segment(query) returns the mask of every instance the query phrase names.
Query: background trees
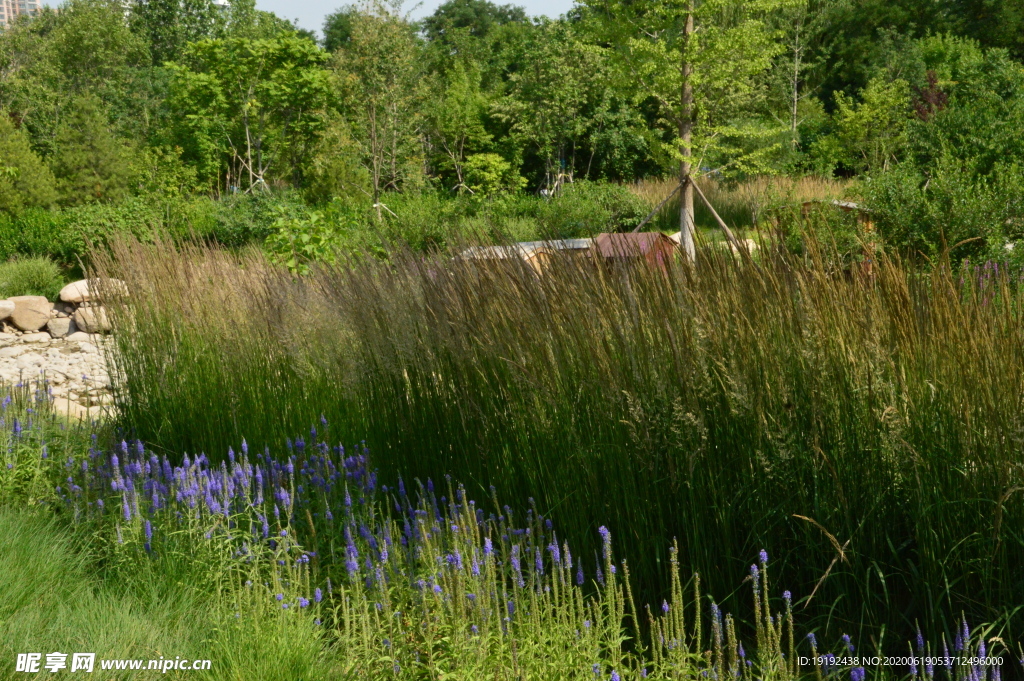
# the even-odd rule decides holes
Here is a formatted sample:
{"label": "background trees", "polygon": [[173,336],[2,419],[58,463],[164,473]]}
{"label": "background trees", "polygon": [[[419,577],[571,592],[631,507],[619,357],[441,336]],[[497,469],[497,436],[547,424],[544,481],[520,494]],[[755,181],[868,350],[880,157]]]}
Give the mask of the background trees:
{"label": "background trees", "polygon": [[[986,244],[1015,239],[1016,203],[940,208],[929,203],[941,176],[969,198],[1010,193],[1024,145],[1021,135],[1022,49],[1012,28],[1018,14],[1012,2],[944,0],[755,0],[582,0],[566,17],[531,19],[520,7],[481,0],[449,0],[420,22],[411,21],[400,3],[369,0],[342,5],[326,18],[321,39],[242,0],[221,7],[210,0],[145,0],[124,8],[112,0],[68,0],[62,7],[16,23],[0,34],[0,113],[22,145],[3,166],[7,183],[38,166],[41,199],[11,200],[5,211],[24,205],[119,203],[133,196],[145,205],[170,195],[268,194],[275,203],[386,216],[400,194],[408,207],[427,194],[470,200],[527,192],[547,196],[582,180],[625,182],[704,173],[728,184],[764,174],[856,178],[850,190],[862,201],[887,202],[878,226],[900,248],[940,243],[949,210],[992,216],[983,220]],[[690,234],[699,207],[684,189],[676,225]],[[903,227],[927,214],[928,238],[907,237]],[[982,236],[977,226],[947,229]]]}

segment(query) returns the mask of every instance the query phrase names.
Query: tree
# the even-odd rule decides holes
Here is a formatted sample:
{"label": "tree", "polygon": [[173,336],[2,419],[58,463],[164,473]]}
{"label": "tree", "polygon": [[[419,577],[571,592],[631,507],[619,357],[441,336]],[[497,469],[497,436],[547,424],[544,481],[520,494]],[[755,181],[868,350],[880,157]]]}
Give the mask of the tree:
{"label": "tree", "polygon": [[37,207],[48,208],[55,203],[57,196],[54,186],[54,177],[43,161],[32,151],[25,131],[16,127],[7,114],[0,113],[0,175],[0,210],[15,213],[27,208]]}
{"label": "tree", "polygon": [[840,92],[836,92],[836,111],[834,115],[835,134],[842,148],[841,160],[860,171],[875,170],[884,170],[897,159],[898,152],[904,148],[906,143],[906,131],[911,109],[909,85],[905,80],[897,79],[874,78],[860,94],[859,103]]}
{"label": "tree", "polygon": [[131,10],[131,27],[148,42],[153,65],[158,65],[179,59],[183,50],[188,43],[210,38],[222,37],[227,25],[226,12],[210,0],[135,0]]}
{"label": "tree", "polygon": [[57,181],[59,200],[62,205],[77,205],[85,203],[115,201],[125,196],[128,192],[132,174],[127,151],[124,144],[112,133],[106,112],[98,98],[84,95],[76,100],[71,113],[58,129],[55,141],[55,150],[51,160],[51,166]]}
{"label": "tree", "polygon": [[499,6],[487,0],[447,0],[438,7],[433,14],[422,21],[423,31],[427,38],[432,41],[443,40],[455,31],[464,30],[474,38],[485,38],[494,27],[512,23],[528,23],[529,19],[522,7],[509,4]]}
{"label": "tree", "polygon": [[431,78],[425,108],[425,119],[429,141],[443,153],[443,165],[452,169],[455,174],[454,189],[460,192],[469,188],[464,178],[463,167],[467,152],[480,151],[487,147],[491,138],[484,125],[484,119],[489,103],[487,98],[480,88],[480,74],[478,65],[459,59],[446,74],[436,74]]}
{"label": "tree", "polygon": [[[838,0],[796,0],[784,6],[770,16],[770,26],[779,32],[779,40],[783,47],[776,60],[772,80],[772,114],[787,126],[791,152],[800,152],[801,142],[800,128],[809,117],[819,121],[824,118],[820,101],[813,97],[820,80],[820,73],[824,60],[821,45],[823,23],[828,15],[828,7]],[[813,84],[808,82],[810,74],[818,76]]]}
{"label": "tree", "polygon": [[543,165],[543,186],[553,192],[564,182],[573,182],[577,171],[577,153],[583,145],[592,121],[589,116],[603,92],[601,81],[607,77],[606,65],[601,50],[580,40],[570,23],[549,21],[542,23],[531,35],[526,47],[524,69],[510,75],[506,96],[495,104],[494,111],[498,118],[509,123],[512,137],[539,157]]}
{"label": "tree", "polygon": [[[140,112],[133,92],[137,70],[150,61],[145,43],[127,27],[122,4],[111,0],[72,0],[63,5],[59,13],[49,10],[0,33],[0,105],[19,121],[29,133],[35,148],[45,155],[51,153],[56,131],[76,97],[86,94],[98,96],[110,107],[121,114],[129,112],[138,118]],[[125,125],[129,130],[140,126]]]}
{"label": "tree", "polygon": [[149,62],[150,58],[146,44],[131,32],[124,18],[124,5],[118,0],[71,0],[61,8],[51,40],[52,57],[56,62],[71,94],[75,96],[88,92],[97,93],[123,83],[128,70]]}
{"label": "tree", "polygon": [[411,27],[392,8],[379,3],[353,16],[353,30],[349,43],[336,53],[332,64],[341,105],[352,122],[353,136],[361,147],[361,157],[369,174],[374,203],[379,204],[383,191],[398,190],[411,174],[410,162],[420,154],[420,121],[417,113],[420,93],[417,76],[420,51]]}
{"label": "tree", "polygon": [[168,104],[177,117],[177,130],[188,158],[195,164],[205,179],[250,192],[267,188],[272,168],[276,168],[276,177],[302,185],[302,172],[324,126],[330,87],[328,74],[322,67],[328,56],[315,43],[292,34],[270,39],[232,38],[195,42],[186,49],[182,63],[170,64],[173,74]]}
{"label": "tree", "polygon": [[359,9],[353,5],[347,5],[326,16],[323,28],[323,46],[326,51],[332,54],[342,47],[348,44],[352,36],[354,19],[359,13]]}
{"label": "tree", "polygon": [[694,253],[694,194],[691,178],[692,170],[717,153],[724,167],[739,169],[756,167],[765,150],[745,151],[728,140],[763,133],[763,125],[744,129],[741,119],[765,93],[764,78],[780,48],[776,35],[767,27],[766,16],[781,7],[785,0],[582,0],[589,20],[594,24],[602,43],[608,45],[619,62],[624,86],[630,86],[638,103],[652,99],[658,104],[660,120],[670,127],[669,148],[677,162],[682,195],[680,218],[682,245],[692,260]]}

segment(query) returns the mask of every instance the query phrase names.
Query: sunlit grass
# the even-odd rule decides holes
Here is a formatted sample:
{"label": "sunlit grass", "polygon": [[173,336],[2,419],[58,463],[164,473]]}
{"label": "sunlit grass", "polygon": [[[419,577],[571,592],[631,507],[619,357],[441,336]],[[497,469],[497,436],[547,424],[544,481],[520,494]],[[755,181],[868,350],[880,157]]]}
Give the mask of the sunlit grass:
{"label": "sunlit grass", "polygon": [[664,588],[667,547],[678,537],[681,563],[692,566],[735,613],[745,612],[733,580],[762,546],[777,556],[776,570],[812,622],[828,631],[911,633],[917,621],[934,632],[960,610],[1009,634],[1021,631],[1011,604],[1024,602],[1024,583],[1013,575],[1024,560],[1021,448],[1024,347],[1016,282],[1005,278],[962,282],[945,266],[922,274],[882,261],[869,279],[826,266],[810,249],[801,259],[767,252],[755,268],[709,252],[702,255],[696,272],[594,268],[587,259],[558,260],[541,276],[519,261],[474,264],[441,256],[429,259],[395,254],[389,262],[321,269],[299,281],[252,258],[239,260],[221,251],[122,244],[101,267],[127,281],[135,294],[117,310],[116,374],[124,377],[117,394],[119,411],[138,435],[171,452],[223,452],[246,436],[255,447],[277,447],[323,413],[348,442],[366,439],[384,476],[440,477],[449,472],[478,492],[496,484],[509,498],[532,498],[590,553],[600,549],[593,539],[597,525],[607,525],[632,563],[639,590],[648,597]]}

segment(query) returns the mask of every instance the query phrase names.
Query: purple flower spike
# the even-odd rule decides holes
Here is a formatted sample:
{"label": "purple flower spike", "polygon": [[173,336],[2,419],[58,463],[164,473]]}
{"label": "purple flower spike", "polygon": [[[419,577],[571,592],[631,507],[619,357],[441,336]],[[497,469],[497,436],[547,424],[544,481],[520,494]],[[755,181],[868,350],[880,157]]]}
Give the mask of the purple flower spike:
{"label": "purple flower spike", "polygon": [[762,549],[759,554],[760,562],[763,565],[767,564],[768,560],[768,555],[766,550]]}

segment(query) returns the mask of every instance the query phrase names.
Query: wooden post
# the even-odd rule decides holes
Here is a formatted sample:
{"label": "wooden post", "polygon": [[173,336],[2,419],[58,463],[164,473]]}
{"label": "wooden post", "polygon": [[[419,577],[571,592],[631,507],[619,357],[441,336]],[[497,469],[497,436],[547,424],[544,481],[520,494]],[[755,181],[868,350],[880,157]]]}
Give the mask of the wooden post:
{"label": "wooden post", "polygon": [[679,121],[679,135],[681,143],[680,151],[683,157],[680,162],[679,172],[682,197],[680,208],[680,244],[690,261],[695,260],[694,190],[690,177],[692,170],[690,159],[692,153],[693,103],[692,66],[688,59],[688,50],[690,39],[694,32],[694,11],[693,0],[689,0],[683,34],[683,40],[681,72],[681,109]]}
{"label": "wooden post", "polygon": [[684,185],[678,184],[632,231],[634,233],[638,232],[656,215],[657,215],[664,206],[680,189]]}
{"label": "wooden post", "polygon": [[737,250],[745,250],[733,233],[719,215],[705,195],[691,178],[690,183],[710,212],[716,221],[723,230],[726,236]]}

